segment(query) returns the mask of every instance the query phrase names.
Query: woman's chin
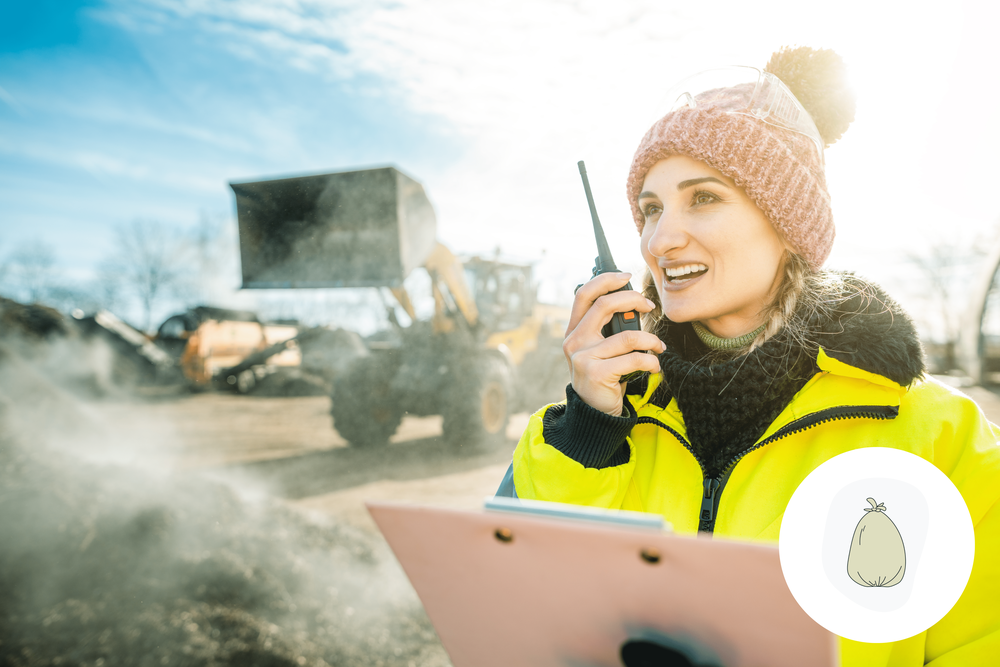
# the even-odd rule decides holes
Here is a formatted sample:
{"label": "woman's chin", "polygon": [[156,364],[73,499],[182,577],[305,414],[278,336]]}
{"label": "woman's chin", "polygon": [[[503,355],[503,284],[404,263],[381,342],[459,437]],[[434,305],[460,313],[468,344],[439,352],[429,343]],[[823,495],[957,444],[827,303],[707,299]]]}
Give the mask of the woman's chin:
{"label": "woman's chin", "polygon": [[705,309],[696,307],[696,304],[690,303],[685,299],[682,301],[675,298],[671,299],[671,294],[660,294],[662,314],[671,321],[677,323],[696,321],[704,319],[710,315]]}
{"label": "woman's chin", "polygon": [[703,319],[696,314],[690,313],[684,310],[676,309],[672,309],[670,310],[663,310],[663,315],[672,322],[677,323],[682,323],[696,321]]}
{"label": "woman's chin", "polygon": [[674,322],[686,322],[704,319],[713,315],[710,309],[706,308],[706,297],[712,295],[712,290],[700,289],[701,276],[691,282],[696,283],[688,287],[681,289],[675,286],[657,285],[663,314]]}

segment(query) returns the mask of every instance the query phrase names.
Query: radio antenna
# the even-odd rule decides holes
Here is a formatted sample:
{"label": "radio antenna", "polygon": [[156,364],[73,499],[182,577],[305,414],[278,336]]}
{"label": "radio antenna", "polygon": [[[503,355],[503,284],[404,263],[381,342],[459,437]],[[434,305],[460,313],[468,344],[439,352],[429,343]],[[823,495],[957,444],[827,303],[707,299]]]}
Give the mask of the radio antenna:
{"label": "radio antenna", "polygon": [[578,165],[590,209],[599,255],[595,260],[594,275],[610,272],[617,272],[618,270],[612,257],[610,249],[597,213],[584,162],[580,160]]}

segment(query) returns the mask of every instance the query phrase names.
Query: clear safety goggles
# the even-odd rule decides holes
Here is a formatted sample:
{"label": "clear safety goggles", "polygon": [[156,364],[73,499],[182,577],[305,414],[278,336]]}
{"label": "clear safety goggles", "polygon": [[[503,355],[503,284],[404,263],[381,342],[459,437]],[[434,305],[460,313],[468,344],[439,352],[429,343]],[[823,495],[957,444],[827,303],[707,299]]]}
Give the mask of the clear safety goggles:
{"label": "clear safety goggles", "polygon": [[729,113],[749,116],[770,124],[808,137],[814,144],[822,165],[824,142],[810,115],[783,82],[774,74],[750,66],[731,66],[703,71],[685,79],[669,89],[661,105],[659,117],[684,107],[696,108],[721,107]]}

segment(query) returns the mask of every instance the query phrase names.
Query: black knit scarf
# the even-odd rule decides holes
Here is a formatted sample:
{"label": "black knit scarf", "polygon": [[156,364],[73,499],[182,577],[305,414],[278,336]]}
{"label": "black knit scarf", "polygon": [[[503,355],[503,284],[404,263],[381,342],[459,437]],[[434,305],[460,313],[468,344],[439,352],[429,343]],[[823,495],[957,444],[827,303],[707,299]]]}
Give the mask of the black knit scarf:
{"label": "black knit scarf", "polygon": [[672,396],[677,398],[692,450],[707,476],[715,477],[727,470],[727,465],[751,447],[795,395],[819,371],[815,358],[820,345],[828,356],[908,386],[925,372],[923,353],[917,333],[907,314],[879,286],[850,273],[823,273],[810,294],[812,302],[826,305],[820,309],[798,308],[795,315],[798,330],[807,331],[814,344],[805,349],[784,330],[747,355],[713,363],[709,349],[698,339],[690,324],[676,324],[663,319],[655,332],[668,346],[659,358],[665,380],[650,399],[652,403],[665,407]]}
{"label": "black knit scarf", "polygon": [[662,337],[668,348],[659,358],[669,392],[676,400],[683,416],[691,449],[707,477],[715,477],[723,473],[731,462],[753,445],[793,397],[818,370],[813,354],[800,354],[781,332],[749,354],[721,361],[711,361],[711,352],[698,338],[689,324],[675,324],[667,328]]}

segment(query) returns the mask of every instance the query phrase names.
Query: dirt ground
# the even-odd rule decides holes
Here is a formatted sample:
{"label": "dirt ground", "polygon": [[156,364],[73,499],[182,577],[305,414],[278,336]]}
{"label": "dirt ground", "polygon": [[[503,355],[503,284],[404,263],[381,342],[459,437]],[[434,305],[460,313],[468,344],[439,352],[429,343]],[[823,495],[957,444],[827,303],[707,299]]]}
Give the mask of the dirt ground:
{"label": "dirt ground", "polygon": [[[0,446],[4,510],[0,526],[18,546],[0,565],[16,570],[0,584],[0,613],[12,626],[5,639],[0,631],[0,664],[6,654],[14,665],[78,664],[221,665],[370,665],[374,667],[448,667],[449,661],[413,591],[363,506],[366,500],[401,501],[472,510],[495,491],[529,415],[512,418],[505,441],[490,445],[472,443],[456,448],[443,442],[440,418],[407,418],[392,441],[382,448],[349,448],[332,427],[326,397],[272,398],[206,393],[165,396],[146,401],[104,401],[81,404],[69,426],[84,418],[114,426],[102,450],[89,449],[81,460]],[[963,387],[994,421],[1000,421],[1000,396],[982,387]],[[52,554],[65,555],[57,565]]]}
{"label": "dirt ground", "polygon": [[[367,500],[407,501],[447,507],[473,509],[481,506],[484,497],[493,494],[509,463],[515,445],[528,420],[528,413],[514,415],[509,422],[506,441],[492,446],[472,445],[455,449],[441,440],[441,417],[406,417],[387,448],[351,449],[332,427],[328,397],[266,398],[218,393],[169,396],[150,402],[101,402],[90,407],[106,422],[116,424],[123,442],[128,442],[129,456],[164,469],[201,471],[257,487],[261,492],[286,499],[292,506],[336,517],[368,531],[377,532],[363,504]],[[1000,424],[1000,396],[987,388],[962,385],[959,389],[977,401],[991,421]]]}
{"label": "dirt ground", "polygon": [[[172,396],[151,402],[104,402],[91,407],[110,423],[115,423],[135,456],[172,470],[197,470],[254,486],[264,493],[286,499],[293,507],[329,515],[378,534],[363,504],[367,500],[393,500],[469,509],[480,507],[484,497],[493,494],[509,463],[515,445],[528,420],[528,413],[514,415],[509,422],[506,441],[492,446],[471,445],[457,449],[441,440],[441,417],[406,417],[387,448],[351,449],[332,427],[328,397],[264,398],[217,393]],[[984,387],[958,387],[977,402],[991,420],[1000,424],[1000,395]],[[150,431],[160,433],[160,437],[150,440]]]}
{"label": "dirt ground", "polygon": [[406,417],[387,447],[358,449],[349,447],[332,426],[328,397],[265,398],[217,393],[165,397],[151,402],[102,402],[89,406],[102,421],[113,423],[132,456],[161,469],[202,472],[253,487],[269,495],[287,499],[292,506],[337,517],[366,530],[376,531],[364,507],[364,500],[395,500],[471,509],[481,506],[483,498],[494,493],[509,463],[517,440],[527,423],[528,413],[514,415],[509,422],[506,441],[489,446],[474,443],[456,448],[442,441],[440,417]]}

